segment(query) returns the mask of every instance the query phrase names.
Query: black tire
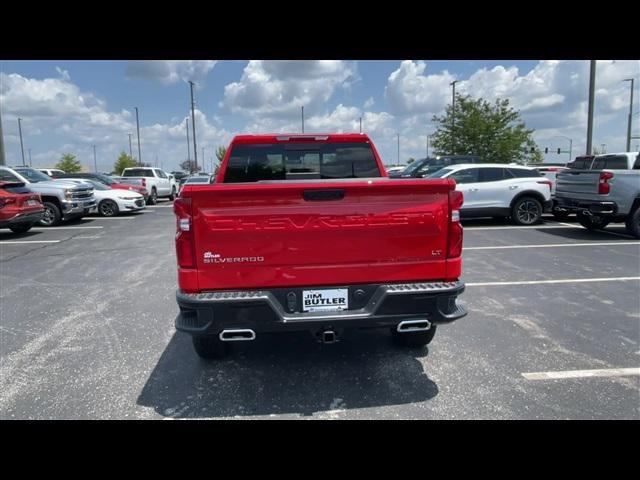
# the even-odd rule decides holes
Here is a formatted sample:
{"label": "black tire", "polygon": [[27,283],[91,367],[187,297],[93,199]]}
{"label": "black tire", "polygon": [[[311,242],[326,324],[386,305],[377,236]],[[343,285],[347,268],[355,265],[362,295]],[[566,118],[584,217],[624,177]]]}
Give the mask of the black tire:
{"label": "black tire", "polygon": [[226,343],[221,341],[215,336],[194,336],[192,338],[193,345],[196,352],[202,359],[217,359],[225,357],[229,351],[229,345]]}
{"label": "black tire", "polygon": [[627,218],[625,223],[626,225],[626,229],[628,234],[633,236],[636,238],[640,239],[640,207],[637,207]]}
{"label": "black tire", "polygon": [[119,209],[117,203],[112,200],[106,199],[101,201],[98,205],[98,213],[102,216],[107,217],[111,217],[115,216],[119,214]]}
{"label": "black tire", "polygon": [[437,325],[432,325],[430,329],[425,331],[405,333],[401,333],[396,330],[396,327],[392,327],[391,331],[393,339],[397,344],[407,347],[423,347],[430,343],[434,337],[437,329]]}
{"label": "black tire", "polygon": [[18,225],[9,227],[12,232],[22,234],[20,233],[25,233],[29,231],[33,226],[33,224],[28,224],[30,225]]}
{"label": "black tire", "polygon": [[175,201],[174,200],[176,196],[176,191],[175,186],[172,186],[172,191],[169,197],[170,202],[171,201]]}
{"label": "black tire", "polygon": [[567,221],[569,218],[569,216],[570,214],[566,212],[558,212],[554,211],[553,214],[555,220],[561,222]]}
{"label": "black tire", "polygon": [[518,199],[514,204],[512,208],[511,217],[513,222],[518,225],[533,225],[540,222],[541,218],[542,218],[543,208],[539,200],[533,197],[525,196]]}
{"label": "black tire", "polygon": [[151,191],[147,200],[147,205],[156,205],[157,203],[157,192],[154,186]]}
{"label": "black tire", "polygon": [[602,216],[578,214],[577,218],[579,223],[585,228],[592,231],[603,229],[610,223],[610,220]]}
{"label": "black tire", "polygon": [[48,202],[43,202],[44,211],[44,215],[42,219],[37,223],[40,225],[49,227],[50,226],[56,226],[60,224],[62,220],[62,216],[59,208],[54,203]]}

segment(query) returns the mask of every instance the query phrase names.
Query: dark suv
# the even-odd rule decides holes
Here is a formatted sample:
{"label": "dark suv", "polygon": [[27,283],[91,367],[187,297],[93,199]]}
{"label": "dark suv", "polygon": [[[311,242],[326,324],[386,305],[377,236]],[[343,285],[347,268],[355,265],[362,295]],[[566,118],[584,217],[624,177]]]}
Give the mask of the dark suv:
{"label": "dark suv", "polygon": [[481,163],[480,157],[475,155],[442,155],[444,156],[430,157],[414,161],[403,170],[398,172],[391,172],[388,177],[395,178],[420,178],[425,177],[447,166],[458,164]]}

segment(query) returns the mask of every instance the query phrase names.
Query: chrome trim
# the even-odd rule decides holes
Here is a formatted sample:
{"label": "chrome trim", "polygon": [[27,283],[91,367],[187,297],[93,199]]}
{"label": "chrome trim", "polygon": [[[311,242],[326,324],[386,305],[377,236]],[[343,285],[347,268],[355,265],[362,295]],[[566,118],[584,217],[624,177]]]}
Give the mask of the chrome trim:
{"label": "chrome trim", "polygon": [[[237,341],[248,341],[255,340],[256,336],[254,331],[250,329],[230,329],[228,330],[223,330],[219,335],[219,339],[224,342]],[[224,338],[223,335],[228,334],[239,334],[241,333],[250,333],[252,337],[248,338],[244,337],[232,338]]]}
{"label": "chrome trim", "polygon": [[[426,331],[430,329],[432,325],[428,319],[422,319],[418,320],[411,320],[400,322],[396,328],[397,332],[404,333],[414,332],[421,331]],[[416,324],[423,324],[425,323],[428,325],[425,327],[417,327],[405,329],[402,329],[403,326],[408,326]]]}

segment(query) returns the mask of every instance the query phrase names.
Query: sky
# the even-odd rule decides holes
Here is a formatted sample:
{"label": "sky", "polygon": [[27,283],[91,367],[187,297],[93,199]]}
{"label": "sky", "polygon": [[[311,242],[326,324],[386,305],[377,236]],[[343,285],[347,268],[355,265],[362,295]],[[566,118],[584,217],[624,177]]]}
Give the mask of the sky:
{"label": "sky", "polygon": [[[568,150],[571,138],[573,156],[584,153],[586,144],[589,61],[458,61],[402,60],[380,61],[310,60],[166,61],[0,61],[0,106],[7,165],[23,164],[17,120],[21,121],[26,162],[38,168],[52,167],[64,153],[73,153],[87,169],[94,170],[93,144],[96,148],[97,167],[101,171],[111,171],[119,152],[129,152],[129,132],[132,136],[133,152],[137,158],[136,120],[134,107],[138,107],[142,160],[171,171],[187,158],[186,117],[191,124],[189,79],[194,82],[196,137],[200,165],[203,155],[209,172],[218,146],[227,146],[234,135],[242,133],[296,133],[301,131],[301,108],[304,104],[305,133],[358,132],[360,116],[363,130],[372,138],[386,164],[397,164],[397,133],[400,137],[400,163],[427,156],[427,136],[434,131],[433,115],[440,115],[451,100],[451,81],[458,80],[456,91],[489,100],[507,98],[520,113],[539,147],[555,152],[544,155],[547,162],[569,161],[569,153],[555,154],[556,149]],[[625,78],[635,78],[632,136],[640,136],[640,60],[610,61],[597,61],[593,145],[610,153],[625,151],[630,85]],[[640,140],[632,140],[632,149],[637,151]]]}

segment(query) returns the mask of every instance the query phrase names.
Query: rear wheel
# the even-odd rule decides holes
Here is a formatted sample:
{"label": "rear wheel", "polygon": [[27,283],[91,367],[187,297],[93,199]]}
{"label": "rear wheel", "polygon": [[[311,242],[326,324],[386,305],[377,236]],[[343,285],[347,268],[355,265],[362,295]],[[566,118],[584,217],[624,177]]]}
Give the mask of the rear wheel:
{"label": "rear wheel", "polygon": [[431,342],[435,335],[437,327],[433,324],[429,330],[416,332],[402,333],[397,331],[396,327],[392,327],[391,331],[393,339],[397,344],[408,347],[421,347],[425,346]]}
{"label": "rear wheel", "polygon": [[627,217],[626,224],[626,229],[628,233],[636,238],[640,238],[640,207],[638,207]]}
{"label": "rear wheel", "polygon": [[579,223],[585,228],[592,231],[596,230],[603,229],[610,223],[610,220],[604,217],[595,215],[578,214],[577,218]]}
{"label": "rear wheel", "polygon": [[147,203],[149,205],[156,205],[157,201],[157,192],[155,188],[156,187],[152,188],[151,192],[148,198]]}
{"label": "rear wheel", "polygon": [[171,193],[169,197],[169,200],[172,201],[175,199],[176,195],[176,189],[173,185]]}
{"label": "rear wheel", "polygon": [[44,226],[55,226],[61,223],[62,217],[60,210],[54,203],[48,202],[43,202],[44,212],[42,219],[38,223]]}
{"label": "rear wheel", "polygon": [[512,208],[511,217],[515,224],[522,225],[532,225],[538,223],[541,219],[543,210],[540,202],[536,199],[532,197],[522,197],[516,201]]}
{"label": "rear wheel", "polygon": [[18,225],[10,227],[8,228],[15,233],[25,233],[31,229],[33,225],[29,224],[30,225]]}
{"label": "rear wheel", "polygon": [[105,217],[111,217],[115,216],[119,213],[119,209],[117,203],[112,200],[107,199],[100,202],[98,206],[98,210],[100,214]]}
{"label": "rear wheel", "polygon": [[212,359],[223,358],[228,354],[229,348],[228,344],[219,340],[216,336],[192,336],[192,340],[195,351],[202,359]]}

